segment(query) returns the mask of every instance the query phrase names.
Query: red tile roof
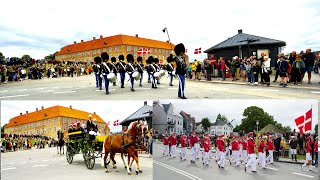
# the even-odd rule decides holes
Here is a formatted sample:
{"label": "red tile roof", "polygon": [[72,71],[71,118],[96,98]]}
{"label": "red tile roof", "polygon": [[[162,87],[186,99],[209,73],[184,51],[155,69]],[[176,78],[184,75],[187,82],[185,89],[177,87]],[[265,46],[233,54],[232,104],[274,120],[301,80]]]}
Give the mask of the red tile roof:
{"label": "red tile roof", "polygon": [[[171,50],[171,48],[170,43],[161,41],[144,38],[132,36],[124,35],[120,34],[120,35],[111,36],[102,38],[97,38],[94,40],[79,42],[75,44],[72,44],[64,46],[56,55],[60,55],[65,54],[79,52],[96,49],[106,48],[114,46],[123,45],[139,46],[144,47],[158,48]],[[174,48],[174,44],[171,44],[173,49]]]}
{"label": "red tile roof", "polygon": [[97,122],[103,123],[107,123],[97,115],[83,111],[65,107],[61,106],[54,106],[41,110],[40,110],[26,114],[20,115],[13,118],[10,121],[5,127],[6,128],[30,123],[46,119],[48,119],[56,117],[66,117],[80,119],[88,119],[89,114],[92,114],[92,119],[96,117]]}

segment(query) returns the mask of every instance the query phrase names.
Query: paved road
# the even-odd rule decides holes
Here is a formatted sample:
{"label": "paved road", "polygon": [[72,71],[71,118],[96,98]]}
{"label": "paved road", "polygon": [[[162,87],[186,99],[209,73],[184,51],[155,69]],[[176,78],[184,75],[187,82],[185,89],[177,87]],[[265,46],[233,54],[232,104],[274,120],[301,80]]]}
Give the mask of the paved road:
{"label": "paved road", "polygon": [[[176,78],[173,83],[174,87],[168,86],[169,79],[163,78],[160,85],[158,85],[158,89],[151,89],[151,84],[147,83],[146,75],[145,73],[143,87],[135,86],[136,92],[130,92],[129,83],[126,79],[125,86],[127,88],[122,89],[118,86],[110,86],[110,94],[106,95],[104,90],[100,91],[95,88],[95,82],[94,75],[90,75],[71,78],[72,77],[52,78],[45,78],[41,80],[27,80],[20,82],[16,82],[0,85],[0,100],[67,100],[89,100],[122,100],[169,99],[177,99],[177,94],[178,82]],[[219,99],[239,99],[282,98],[315,98],[320,99],[320,86],[317,90],[317,85],[313,85],[313,87],[307,87],[281,88],[276,85],[269,87],[242,85],[240,83],[236,84],[228,82],[220,83],[216,80],[211,82],[186,80],[186,90],[185,94],[187,98],[192,99],[200,98]]]}
{"label": "paved road", "polygon": [[[118,169],[111,169],[110,164],[109,167],[111,172],[105,173],[103,166],[102,168],[100,158],[96,159],[96,164],[92,170],[88,170],[85,165],[82,155],[76,155],[72,164],[68,164],[64,155],[58,155],[55,148],[47,148],[45,149],[38,149],[15,152],[3,153],[1,155],[1,180],[22,180],[20,179],[29,180],[44,180],[42,179],[51,180],[69,180],[73,179],[80,180],[85,180],[108,179],[112,180],[129,179],[150,180],[153,178],[152,173],[153,166],[151,158],[144,154],[139,158],[140,162],[140,166],[143,172],[138,175],[128,175],[119,156],[117,154],[116,158]],[[136,166],[134,162],[132,166],[134,171]]]}
{"label": "paved road", "polygon": [[[212,159],[209,166],[203,166],[201,160],[197,160],[195,164],[190,163],[191,150],[188,149],[187,161],[181,161],[178,154],[177,158],[167,157],[162,156],[163,150],[162,145],[157,143],[158,144],[154,144],[154,170],[153,172],[154,176],[154,180],[171,179],[173,176],[175,180],[207,180],[212,179],[235,180],[249,180],[253,179],[268,180],[280,179],[285,180],[302,180],[317,179],[318,175],[316,172],[302,171],[300,165],[295,164],[283,163],[276,163],[273,165],[268,165],[266,170],[262,170],[261,168],[257,168],[257,174],[252,174],[251,172],[245,173],[244,170],[244,164],[239,167],[234,167],[229,165],[229,161],[226,161],[224,170],[219,170],[219,169],[215,161]],[[177,148],[177,151],[180,152],[180,148]]]}

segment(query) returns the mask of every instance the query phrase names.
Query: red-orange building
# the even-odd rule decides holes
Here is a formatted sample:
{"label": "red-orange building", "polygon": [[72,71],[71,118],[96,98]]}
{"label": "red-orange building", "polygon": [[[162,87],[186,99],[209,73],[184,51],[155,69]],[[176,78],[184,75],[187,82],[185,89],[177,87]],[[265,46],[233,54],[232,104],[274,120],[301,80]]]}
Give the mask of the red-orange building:
{"label": "red-orange building", "polygon": [[142,48],[150,48],[150,54],[142,55],[144,64],[147,58],[152,55],[152,56],[156,57],[164,63],[166,63],[166,59],[170,54],[175,45],[166,42],[144,38],[137,36],[131,36],[119,34],[114,36],[104,37],[100,34],[100,38],[93,37],[93,40],[87,41],[81,40],[80,42],[76,42],[76,41],[72,44],[64,46],[55,56],[56,59],[62,61],[90,62],[92,62],[95,56],[100,56],[102,52],[107,52],[110,57],[116,57],[118,62],[118,56],[122,54],[126,57],[127,54],[132,54],[136,60],[139,55],[138,50]]}
{"label": "red-orange building", "polygon": [[[27,110],[25,114],[22,113],[18,116],[12,118],[9,122],[4,128],[4,133],[9,134],[17,134],[36,135],[40,135],[57,138],[57,132],[60,128],[66,134],[68,130],[68,125],[74,122],[80,121],[82,124],[86,124],[88,117],[90,113],[84,111],[73,109],[72,106],[68,107],[58,106],[54,106],[45,109],[42,105],[41,109],[36,108],[34,112],[28,112]],[[100,116],[93,112],[92,115],[92,119],[96,117],[96,123],[102,135],[104,134],[103,130],[105,127],[106,123]]]}

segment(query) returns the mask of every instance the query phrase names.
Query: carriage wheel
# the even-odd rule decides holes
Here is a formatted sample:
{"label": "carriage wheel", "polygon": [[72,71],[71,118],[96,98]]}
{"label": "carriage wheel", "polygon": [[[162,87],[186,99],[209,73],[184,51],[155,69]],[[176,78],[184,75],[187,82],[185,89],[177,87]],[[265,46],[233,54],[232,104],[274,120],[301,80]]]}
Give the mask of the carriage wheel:
{"label": "carriage wheel", "polygon": [[73,161],[73,156],[72,149],[69,144],[67,144],[66,153],[66,158],[68,163],[71,164]]}
{"label": "carriage wheel", "polygon": [[85,163],[87,168],[90,169],[92,169],[94,167],[95,163],[95,155],[93,150],[89,149],[87,150],[86,150],[84,155],[85,159]]}

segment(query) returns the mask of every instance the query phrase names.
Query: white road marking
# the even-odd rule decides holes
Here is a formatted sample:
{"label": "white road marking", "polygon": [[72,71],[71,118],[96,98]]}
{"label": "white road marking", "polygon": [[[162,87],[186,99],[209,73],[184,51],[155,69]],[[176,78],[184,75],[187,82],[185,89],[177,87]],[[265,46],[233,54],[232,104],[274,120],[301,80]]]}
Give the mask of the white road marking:
{"label": "white road marking", "polygon": [[42,90],[46,88],[44,88],[36,88],[33,90]]}
{"label": "white road marking", "polygon": [[85,88],[87,86],[82,86],[80,87]]}
{"label": "white road marking", "polygon": [[12,165],[15,163],[8,163]]}
{"label": "white road marking", "polygon": [[20,95],[6,96],[0,97],[0,99],[12,98],[17,97],[21,97],[30,96],[30,94],[22,94],[24,95]]}
{"label": "white road marking", "polygon": [[168,90],[178,90],[178,88],[168,88]]}
{"label": "white road marking", "polygon": [[306,177],[313,178],[315,177],[313,176],[299,173],[294,172],[296,173],[293,173],[293,174]]}
{"label": "white road marking", "polygon": [[179,169],[173,167],[166,164],[164,164],[160,162],[154,160],[153,162],[158,165],[164,167],[173,171],[189,178],[193,180],[202,180],[202,179],[198,177],[188,173]]}
{"label": "white road marking", "polygon": [[311,93],[318,94],[320,94],[320,91],[311,91]]}
{"label": "white road marking", "polygon": [[49,165],[47,164],[43,164],[45,165],[36,165],[32,166],[33,168],[36,167],[45,167]]}
{"label": "white road marking", "polygon": [[55,92],[52,94],[58,94],[71,93],[75,93],[77,91],[63,91],[61,92]]}
{"label": "white road marking", "polygon": [[31,161],[31,163],[34,163],[39,161]]}
{"label": "white road marking", "polygon": [[19,164],[26,164],[26,162],[24,161]]}
{"label": "white road marking", "polygon": [[45,162],[49,160],[41,160]]}
{"label": "white road marking", "polygon": [[268,169],[277,171],[279,169],[268,167],[265,168]]}
{"label": "white road marking", "polygon": [[8,92],[8,90],[4,90],[0,91],[0,93],[4,92]]}
{"label": "white road marking", "polygon": [[99,90],[95,90],[98,91],[103,91],[101,90],[97,89]]}
{"label": "white road marking", "polygon": [[16,167],[9,167],[11,168],[7,168],[1,169],[1,171],[10,170],[16,169]]}
{"label": "white road marking", "polygon": [[68,163],[62,163],[65,165],[70,164]]}
{"label": "white road marking", "polygon": [[153,89],[151,87],[149,88],[136,88],[140,90],[141,89],[142,90],[146,90],[151,89],[149,90]]}

